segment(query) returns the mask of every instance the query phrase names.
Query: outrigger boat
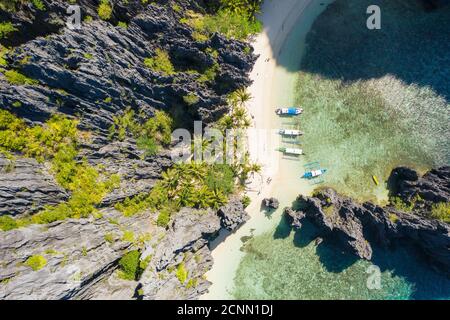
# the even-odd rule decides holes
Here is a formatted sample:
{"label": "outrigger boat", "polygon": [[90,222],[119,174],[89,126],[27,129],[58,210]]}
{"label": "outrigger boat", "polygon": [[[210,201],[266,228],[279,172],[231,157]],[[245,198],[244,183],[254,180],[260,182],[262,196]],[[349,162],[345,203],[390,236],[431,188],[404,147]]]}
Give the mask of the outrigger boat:
{"label": "outrigger boat", "polygon": [[280,129],[279,132],[281,135],[292,136],[298,136],[303,135],[303,132],[299,130],[284,129]]}
{"label": "outrigger boat", "polygon": [[328,170],[321,167],[319,162],[317,161],[315,162],[308,163],[304,165],[305,171],[302,177],[303,178],[307,180],[308,180],[310,185],[315,185],[320,184],[324,182],[323,176],[327,171]]}
{"label": "outrigger boat", "polygon": [[282,147],[277,150],[284,153],[284,154],[291,155],[301,155],[303,154],[303,150],[302,149],[292,148],[291,148]]}
{"label": "outrigger boat", "polygon": [[305,172],[302,178],[308,179],[312,179],[320,176],[326,173],[327,171],[327,169],[316,169],[318,170],[313,170]]}
{"label": "outrigger boat", "polygon": [[277,115],[288,115],[290,116],[302,114],[303,110],[302,108],[291,107],[289,108],[279,108],[275,111]]}

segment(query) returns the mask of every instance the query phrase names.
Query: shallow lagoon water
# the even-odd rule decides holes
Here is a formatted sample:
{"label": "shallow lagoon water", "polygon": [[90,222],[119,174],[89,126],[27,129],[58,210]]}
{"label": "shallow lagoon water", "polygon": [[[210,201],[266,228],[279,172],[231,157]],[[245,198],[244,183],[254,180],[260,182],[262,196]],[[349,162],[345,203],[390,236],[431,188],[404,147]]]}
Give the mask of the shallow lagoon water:
{"label": "shallow lagoon water", "polygon": [[[449,163],[449,124],[450,53],[449,10],[424,15],[422,9],[406,1],[380,1],[384,29],[370,33],[365,28],[367,1],[345,1],[337,0],[315,22],[305,44],[301,39],[305,30],[301,23],[295,28],[287,41],[280,58],[279,85],[279,104],[302,103],[307,111],[300,119],[299,127],[306,133],[301,142],[307,158],[295,164],[283,159],[281,177],[288,177],[291,170],[302,171],[304,161],[319,161],[330,170],[324,183],[360,200],[387,201],[387,191],[383,182],[377,187],[370,177],[375,174],[384,182],[393,166],[410,165],[423,172],[430,167]],[[404,244],[390,250],[374,249],[373,262],[362,261],[341,252],[339,248],[323,243],[316,247],[314,242],[315,234],[313,226],[307,225],[299,231],[293,232],[282,218],[280,210],[273,214],[270,224],[275,229],[257,235],[245,243],[245,254],[236,273],[231,296],[242,299],[450,299],[450,281],[432,270],[419,254]],[[282,196],[282,206],[294,200],[298,192],[291,179],[273,196]],[[375,265],[381,270],[381,289],[369,289],[367,285]]]}

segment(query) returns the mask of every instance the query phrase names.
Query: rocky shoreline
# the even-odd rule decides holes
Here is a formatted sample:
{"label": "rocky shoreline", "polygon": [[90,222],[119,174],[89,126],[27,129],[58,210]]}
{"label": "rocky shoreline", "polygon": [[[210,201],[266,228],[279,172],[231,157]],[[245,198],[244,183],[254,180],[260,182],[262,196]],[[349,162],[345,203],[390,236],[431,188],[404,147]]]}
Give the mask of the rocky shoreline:
{"label": "rocky shoreline", "polygon": [[317,227],[316,243],[327,241],[337,244],[360,259],[372,260],[372,246],[377,245],[387,250],[391,246],[403,240],[411,244],[416,248],[429,260],[430,264],[449,276],[450,264],[450,227],[448,223],[435,219],[429,215],[434,204],[441,203],[448,203],[450,199],[450,167],[443,167],[429,171],[421,177],[413,170],[404,167],[400,167],[393,170],[388,181],[392,197],[398,197],[408,206],[397,208],[391,205],[383,207],[367,202],[360,204],[349,198],[341,195],[329,188],[319,189],[312,197],[298,196],[295,208],[286,208],[285,213],[293,228],[300,229],[305,218]]}

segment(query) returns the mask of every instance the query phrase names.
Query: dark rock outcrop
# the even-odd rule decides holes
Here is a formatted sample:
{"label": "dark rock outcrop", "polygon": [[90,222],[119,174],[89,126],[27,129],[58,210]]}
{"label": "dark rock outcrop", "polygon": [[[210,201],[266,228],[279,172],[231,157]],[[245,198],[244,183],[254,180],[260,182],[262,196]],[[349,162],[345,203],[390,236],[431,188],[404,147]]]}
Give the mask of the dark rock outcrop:
{"label": "dark rock outcrop", "polygon": [[[409,203],[415,202],[417,209],[422,208],[429,209],[434,203],[450,201],[450,166],[446,166],[438,169],[431,170],[421,177],[413,170],[404,167],[400,167],[393,170],[388,180],[388,184],[390,188],[392,195],[397,196]],[[422,200],[418,202],[415,200],[418,196]]]}
{"label": "dark rock outcrop", "polygon": [[[47,38],[37,38],[12,51],[8,56],[9,66],[19,70],[27,76],[37,81],[42,85],[32,86],[17,86],[8,84],[5,80],[0,81],[1,103],[10,111],[32,122],[41,122],[57,111],[71,115],[78,114],[81,120],[80,128],[108,135],[108,129],[113,123],[113,116],[130,107],[150,118],[156,109],[175,113],[175,109],[185,109],[184,118],[189,115],[193,119],[201,119],[206,122],[211,122],[227,111],[226,95],[236,89],[249,85],[248,76],[255,58],[250,54],[244,54],[245,43],[228,40],[219,35],[204,43],[195,41],[192,37],[193,29],[179,22],[179,18],[174,11],[162,6],[149,5],[142,13],[131,19],[128,28],[116,27],[108,22],[98,21],[83,24],[81,30],[67,30],[62,34],[54,34]],[[177,73],[165,75],[145,67],[144,60],[154,55],[156,48],[162,48],[168,52]],[[207,82],[196,81],[204,71],[212,67],[216,62],[218,66],[217,74],[213,81]],[[195,105],[187,106],[182,99],[186,94],[196,94],[199,98]],[[20,109],[9,107],[16,101],[21,101],[22,105]],[[207,48],[218,51],[217,58],[207,53]]]}
{"label": "dark rock outcrop", "polygon": [[[211,283],[202,277],[212,267],[213,261],[207,244],[217,235],[221,228],[233,231],[241,225],[248,217],[240,201],[236,199],[231,201],[228,205],[221,208],[217,213],[209,210],[182,209],[176,216],[164,238],[156,247],[147,246],[143,256],[152,256],[152,261],[140,279],[140,287],[143,293],[142,299],[195,299],[207,290]],[[181,275],[186,271],[186,277]]]}
{"label": "dark rock outcrop", "polygon": [[235,230],[244,223],[249,220],[250,217],[245,210],[243,204],[239,198],[234,198],[229,201],[227,205],[224,206],[219,209],[218,214],[220,218],[221,224],[222,227],[230,231]]}
{"label": "dark rock outcrop", "polygon": [[277,209],[279,206],[279,201],[275,198],[265,198],[264,200],[263,198],[263,203],[266,208],[268,208]]}
{"label": "dark rock outcrop", "polygon": [[[355,202],[350,198],[339,195],[332,189],[326,188],[316,192],[314,197],[299,196],[297,200],[300,207],[298,211],[288,208],[285,212],[293,227],[300,228],[302,219],[307,218],[318,228],[321,237],[338,243],[350,252],[361,258],[370,260],[372,256],[372,242],[387,248],[399,239],[406,239],[428,257],[430,261],[446,273],[450,270],[450,228],[448,224],[435,219],[428,218],[429,214],[424,213],[422,206],[409,213],[402,212],[392,207],[381,207],[368,202],[361,204]],[[448,202],[448,166],[438,169],[432,170],[420,178],[414,171],[404,168],[398,168],[393,171],[391,177],[395,177],[398,186],[397,193],[406,201],[417,194],[424,195],[425,202],[428,206],[435,201],[440,203],[443,198]]]}

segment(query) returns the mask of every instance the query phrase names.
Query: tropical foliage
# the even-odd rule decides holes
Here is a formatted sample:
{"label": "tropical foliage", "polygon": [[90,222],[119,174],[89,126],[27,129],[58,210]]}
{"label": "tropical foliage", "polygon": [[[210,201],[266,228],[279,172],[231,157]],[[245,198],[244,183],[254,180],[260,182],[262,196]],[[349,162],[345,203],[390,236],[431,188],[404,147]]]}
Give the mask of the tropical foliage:
{"label": "tropical foliage", "polygon": [[110,138],[117,136],[119,140],[123,141],[128,136],[134,137],[136,140],[138,148],[145,151],[145,155],[155,155],[161,146],[167,147],[171,141],[171,137],[173,121],[169,115],[163,111],[156,111],[153,117],[145,120],[143,115],[136,115],[132,109],[127,109],[122,115],[114,118],[114,123],[110,128]]}
{"label": "tropical foliage", "polygon": [[450,223],[450,203],[446,202],[441,202],[436,204],[435,203],[432,207],[431,212],[431,217],[437,219],[438,219],[444,222]]}
{"label": "tropical foliage", "polygon": [[0,219],[0,228],[5,231],[32,223],[42,224],[64,219],[85,217],[96,213],[96,205],[100,203],[105,195],[118,186],[120,179],[117,175],[106,176],[100,172],[99,168],[92,167],[85,161],[80,162],[75,160],[78,153],[77,145],[80,134],[77,129],[78,121],[69,119],[59,115],[55,115],[42,125],[30,127],[22,120],[5,110],[0,110],[0,151],[7,154],[11,152],[18,153],[26,157],[34,158],[41,162],[49,160],[56,180],[60,185],[71,193],[69,200],[54,206],[50,206],[30,217],[18,219],[4,218]]}
{"label": "tropical foliage", "polygon": [[175,70],[173,65],[170,59],[168,52],[159,48],[157,48],[153,57],[146,58],[144,61],[145,66],[150,69],[156,72],[159,72],[165,75],[171,75],[175,73]]}
{"label": "tropical foliage", "polygon": [[156,223],[161,226],[165,226],[169,223],[171,215],[176,212],[182,207],[203,208],[217,208],[227,203],[227,196],[234,191],[234,184],[235,176],[230,166],[226,165],[208,165],[204,163],[198,164],[194,162],[186,164],[177,164],[172,168],[163,173],[162,178],[154,187],[149,194],[142,194],[133,198],[128,198],[123,202],[116,205],[117,209],[127,216],[135,214],[147,209],[160,212]]}
{"label": "tropical foliage", "polygon": [[34,256],[30,256],[25,262],[25,265],[29,266],[33,271],[37,271],[41,269],[47,265],[47,261],[43,256],[39,255],[32,255]]}
{"label": "tropical foliage", "polygon": [[109,0],[101,0],[98,8],[97,12],[99,16],[102,20],[108,20],[111,18],[112,14],[112,8],[109,2]]}
{"label": "tropical foliage", "polygon": [[260,11],[261,0],[222,0],[220,6],[215,14],[204,15],[190,11],[188,11],[185,17],[181,19],[181,22],[190,25],[194,30],[193,36],[194,40],[203,42],[212,34],[216,32],[220,33],[229,38],[244,40],[250,35],[260,32],[262,28],[261,23],[256,19],[255,15]]}
{"label": "tropical foliage", "polygon": [[138,279],[140,272],[141,274],[140,263],[140,254],[138,250],[132,250],[134,251],[130,251],[123,256],[119,261],[119,267],[120,271],[119,276],[124,279],[127,280],[134,280]]}

